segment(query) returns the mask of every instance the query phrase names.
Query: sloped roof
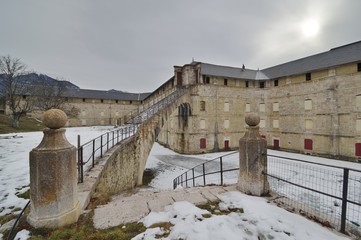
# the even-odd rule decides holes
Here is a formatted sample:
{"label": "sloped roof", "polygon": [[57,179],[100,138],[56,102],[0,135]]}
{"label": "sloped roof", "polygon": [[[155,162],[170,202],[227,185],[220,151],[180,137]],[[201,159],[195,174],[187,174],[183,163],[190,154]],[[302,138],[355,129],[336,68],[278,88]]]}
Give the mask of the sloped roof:
{"label": "sloped roof", "polygon": [[268,68],[260,70],[245,69],[233,67],[215,65],[207,63],[201,63],[201,74],[205,75],[225,77],[235,78],[249,80],[264,80],[306,73],[318,70],[326,69],[350,63],[361,62],[361,41],[334,48],[326,52],[321,53],[303,58],[278,65]]}
{"label": "sloped roof", "polygon": [[201,74],[204,75],[217,76],[242,79],[254,80],[267,79],[267,78],[268,77],[263,74],[259,73],[259,71],[257,70],[246,69],[233,67],[215,65],[206,63],[201,63]]}
{"label": "sloped roof", "polygon": [[95,99],[116,100],[140,101],[144,100],[150,93],[129,93],[115,90],[103,91],[99,90],[79,89],[69,89],[62,95],[65,97],[80,98]]}
{"label": "sloped roof", "polygon": [[349,63],[352,63],[361,61],[361,41],[334,48],[326,52],[321,53],[293,61],[278,65],[268,68],[262,70],[263,73],[271,79],[280,77],[306,73],[312,71],[325,69]]}

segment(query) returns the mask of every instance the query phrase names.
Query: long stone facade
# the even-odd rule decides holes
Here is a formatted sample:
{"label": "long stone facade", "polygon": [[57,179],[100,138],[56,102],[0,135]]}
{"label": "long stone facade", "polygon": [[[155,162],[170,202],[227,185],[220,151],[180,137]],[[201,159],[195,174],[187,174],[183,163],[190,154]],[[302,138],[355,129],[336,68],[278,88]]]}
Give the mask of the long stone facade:
{"label": "long stone facade", "polygon": [[[267,141],[268,147],[310,154],[317,154],[357,161],[361,155],[361,42],[352,44],[337,48],[330,51],[263,70],[251,70],[243,67],[235,68],[196,62],[182,66],[175,66],[174,85],[189,85],[193,86],[188,104],[183,104],[173,113],[160,134],[159,141],[177,151],[187,153],[198,153],[234,149],[238,148],[238,140],[244,135],[245,129],[244,119],[247,112],[257,112],[260,117],[260,133]],[[329,64],[324,65],[327,59]]]}

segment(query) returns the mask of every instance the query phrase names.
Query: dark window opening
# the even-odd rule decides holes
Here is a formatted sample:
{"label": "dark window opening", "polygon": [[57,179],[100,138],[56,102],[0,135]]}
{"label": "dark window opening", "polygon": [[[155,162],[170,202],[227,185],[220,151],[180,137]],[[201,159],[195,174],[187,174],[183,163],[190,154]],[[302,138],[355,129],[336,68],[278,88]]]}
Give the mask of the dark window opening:
{"label": "dark window opening", "polygon": [[132,101],[129,101],[130,104],[132,104]]}
{"label": "dark window opening", "polygon": [[278,79],[274,80],[274,86],[278,86],[279,84]]}
{"label": "dark window opening", "polygon": [[313,150],[313,143],[312,139],[305,139],[304,142],[304,149],[307,150]]}
{"label": "dark window opening", "polygon": [[224,85],[227,86],[228,84],[228,79],[224,79]]}
{"label": "dark window opening", "polygon": [[357,66],[357,71],[360,72],[361,72],[361,63],[358,63]]}
{"label": "dark window opening", "polygon": [[249,81],[246,81],[245,83],[245,87],[248,88],[249,86]]}
{"label": "dark window opening", "polygon": [[265,86],[265,82],[261,81],[260,83],[259,81],[259,86],[260,88],[264,88]]}
{"label": "dark window opening", "polygon": [[82,100],[84,103],[86,101],[84,97]]}
{"label": "dark window opening", "polygon": [[116,100],[116,104],[117,103],[120,101]]}
{"label": "dark window opening", "polygon": [[205,111],[205,103],[206,105],[205,101],[200,101],[200,111]]}
{"label": "dark window opening", "polygon": [[210,77],[206,76],[203,75],[203,83],[205,84],[209,84],[210,82]]}
{"label": "dark window opening", "polygon": [[305,78],[306,76],[306,81],[312,80],[311,79],[311,73],[306,73]]}
{"label": "dark window opening", "polygon": [[22,98],[25,99],[26,99],[26,95],[23,95]]}
{"label": "dark window opening", "polygon": [[103,101],[105,100],[101,99],[101,103],[105,102]]}

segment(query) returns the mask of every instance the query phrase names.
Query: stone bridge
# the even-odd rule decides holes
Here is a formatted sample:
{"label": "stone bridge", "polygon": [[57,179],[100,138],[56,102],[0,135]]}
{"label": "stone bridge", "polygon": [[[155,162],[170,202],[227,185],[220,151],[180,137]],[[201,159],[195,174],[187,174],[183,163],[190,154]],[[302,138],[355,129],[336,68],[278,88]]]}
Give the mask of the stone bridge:
{"label": "stone bridge", "polygon": [[192,91],[192,87],[186,88],[177,88],[174,92],[150,107],[128,122],[137,125],[137,132],[132,136],[119,143],[105,154],[99,161],[97,165],[84,175],[84,182],[78,184],[78,190],[81,207],[84,210],[92,197],[107,196],[113,195],[132,188],[142,185],[143,174],[147,159],[158,134],[170,116],[175,111],[185,111],[184,106],[189,106],[190,96]]}

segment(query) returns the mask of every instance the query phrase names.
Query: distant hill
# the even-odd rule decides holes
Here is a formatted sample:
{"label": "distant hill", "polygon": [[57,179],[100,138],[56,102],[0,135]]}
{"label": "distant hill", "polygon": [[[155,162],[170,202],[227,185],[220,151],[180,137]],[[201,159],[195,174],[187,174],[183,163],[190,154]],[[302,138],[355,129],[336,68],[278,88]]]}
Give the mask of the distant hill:
{"label": "distant hill", "polygon": [[[20,82],[25,83],[32,85],[43,85],[54,86],[58,86],[59,82],[63,84],[61,85],[69,89],[80,89],[79,87],[68,81],[62,80],[58,80],[50,77],[46,75],[34,73],[29,73],[29,74],[18,76],[17,78]],[[3,80],[3,74],[0,74],[0,91],[2,91],[4,87],[2,82]]]}

